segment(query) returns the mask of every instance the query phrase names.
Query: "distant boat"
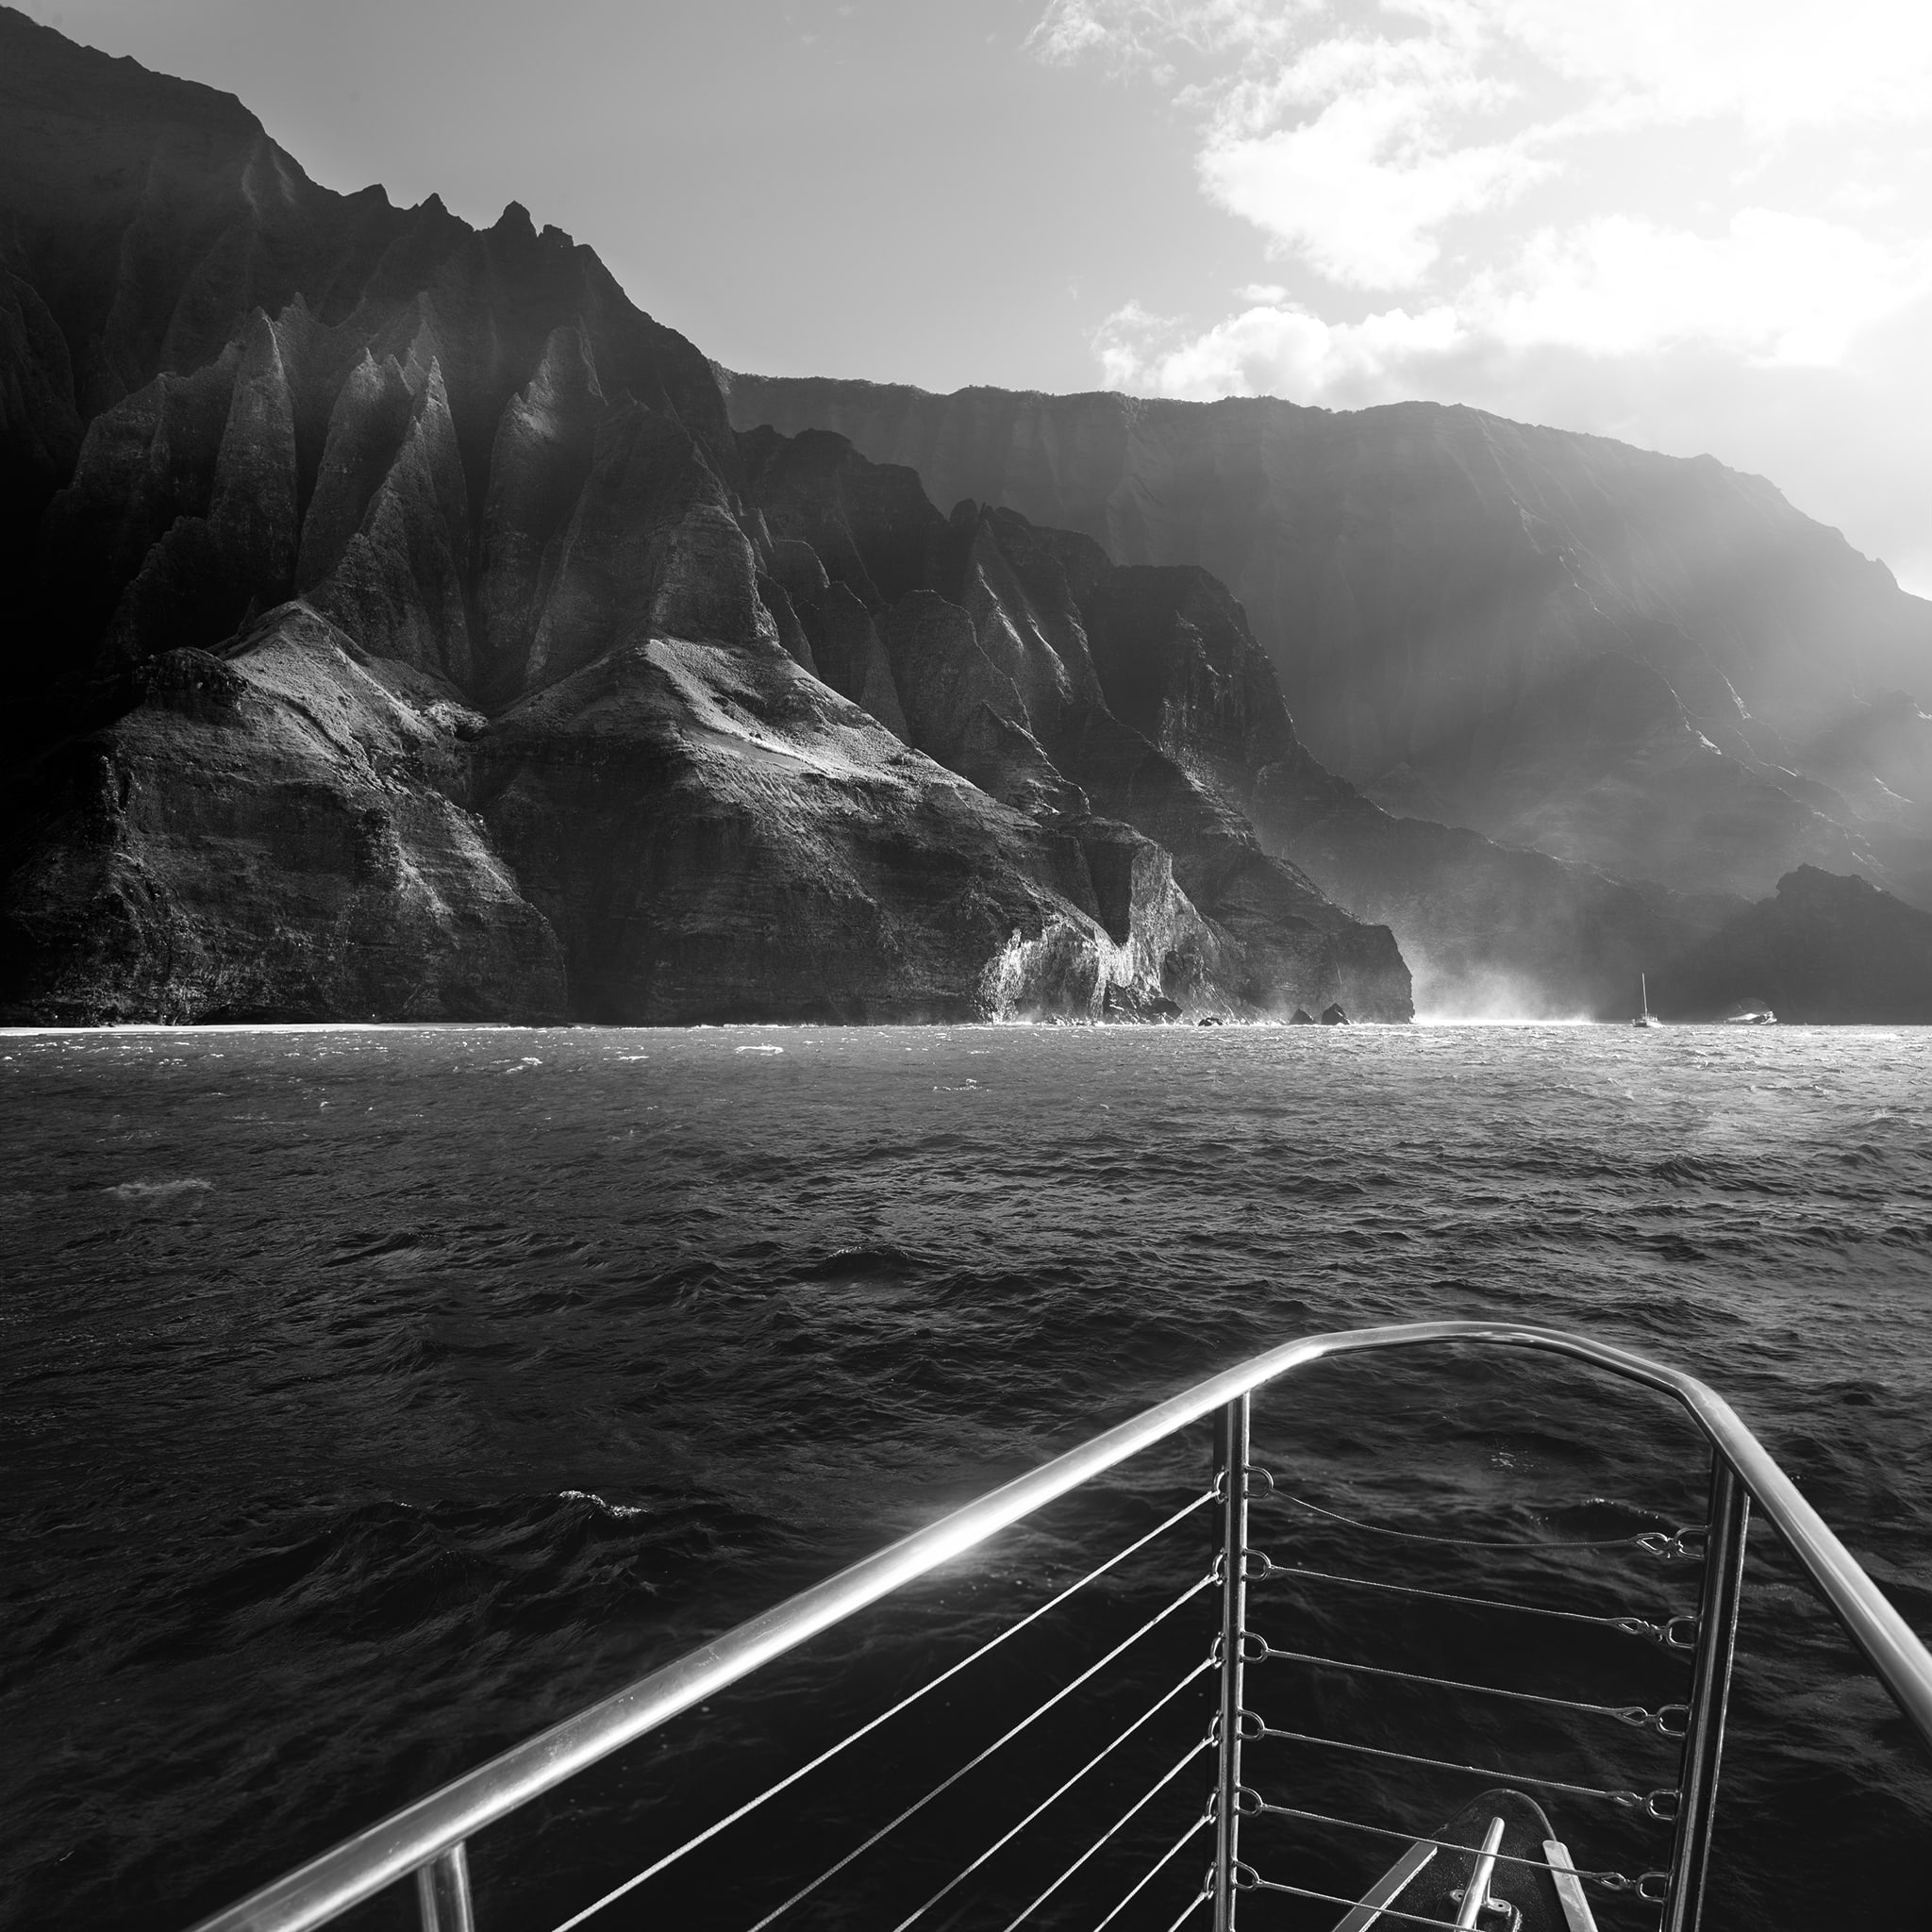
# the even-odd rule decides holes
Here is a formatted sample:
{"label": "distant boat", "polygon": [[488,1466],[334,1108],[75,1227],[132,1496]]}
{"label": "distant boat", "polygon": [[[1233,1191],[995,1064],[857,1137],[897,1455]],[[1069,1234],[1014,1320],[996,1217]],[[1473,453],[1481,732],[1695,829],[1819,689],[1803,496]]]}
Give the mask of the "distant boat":
{"label": "distant boat", "polygon": [[1640,974],[1641,999],[1641,1012],[1631,1023],[1636,1027],[1644,1028],[1658,1027],[1661,1024],[1660,1020],[1649,1010],[1647,1001],[1647,976]]}
{"label": "distant boat", "polygon": [[1736,1025],[1763,1025],[1779,1024],[1775,1013],[1768,1007],[1744,1006],[1726,1016],[1723,1024]]}

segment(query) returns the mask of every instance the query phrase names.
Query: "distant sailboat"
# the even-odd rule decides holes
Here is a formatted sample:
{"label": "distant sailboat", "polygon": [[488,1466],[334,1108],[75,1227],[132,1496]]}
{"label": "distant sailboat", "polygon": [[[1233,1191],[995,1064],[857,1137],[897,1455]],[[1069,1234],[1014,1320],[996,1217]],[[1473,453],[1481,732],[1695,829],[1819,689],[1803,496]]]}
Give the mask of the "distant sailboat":
{"label": "distant sailboat", "polygon": [[1661,1024],[1660,1020],[1649,1011],[1647,1000],[1647,975],[1640,974],[1641,999],[1641,1012],[1631,1023],[1635,1027],[1644,1028],[1658,1027]]}

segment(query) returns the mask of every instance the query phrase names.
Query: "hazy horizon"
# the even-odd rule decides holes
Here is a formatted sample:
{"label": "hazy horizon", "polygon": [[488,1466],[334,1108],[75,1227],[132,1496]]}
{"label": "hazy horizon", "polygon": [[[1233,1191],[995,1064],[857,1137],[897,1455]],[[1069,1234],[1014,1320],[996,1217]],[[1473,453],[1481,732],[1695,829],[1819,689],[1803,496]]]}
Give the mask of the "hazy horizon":
{"label": "hazy horizon", "polygon": [[402,205],[434,194],[481,226],[513,199],[595,249],[636,302],[729,368],[768,375],[1194,397],[1263,393],[1339,408],[1413,399],[1460,404],[1758,473],[1924,596],[1932,591],[1932,381],[1920,348],[1932,309],[1932,245],[1914,213],[1932,194],[1932,15],[1877,0],[1676,8],[1633,0],[1584,8],[1564,0],[986,0],[970,8],[891,7],[882,0],[716,0],[710,5],[339,0],[32,0],[23,10],[81,42],[238,95],[316,180],[345,192],[377,180]]}

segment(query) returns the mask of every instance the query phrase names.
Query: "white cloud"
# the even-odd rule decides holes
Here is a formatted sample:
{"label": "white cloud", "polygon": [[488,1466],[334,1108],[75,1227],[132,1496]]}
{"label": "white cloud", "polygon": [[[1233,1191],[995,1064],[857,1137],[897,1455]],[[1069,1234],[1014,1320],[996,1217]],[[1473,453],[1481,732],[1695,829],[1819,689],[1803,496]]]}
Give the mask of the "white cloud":
{"label": "white cloud", "polygon": [[1470,326],[1512,348],[1558,342],[1599,355],[1632,355],[1695,342],[1772,364],[1826,366],[1840,362],[1855,336],[1932,287],[1932,244],[1887,247],[1849,227],[1813,217],[1752,207],[1739,211],[1718,236],[1700,235],[1622,215],[1601,217],[1566,231],[1544,231],[1531,238],[1512,262],[1473,279],[1457,300]]}
{"label": "white cloud", "polygon": [[1325,0],[1052,0],[1026,43],[1041,58],[1064,64],[1096,55],[1117,71],[1164,68],[1174,47],[1204,52],[1277,46],[1285,42],[1296,20],[1324,11]]}
{"label": "white cloud", "polygon": [[1106,319],[1094,346],[1110,386],[1197,398],[1270,392],[1314,402],[1395,399],[1448,356],[1496,360],[1512,353],[1556,347],[1601,358],[1642,356],[1687,347],[1720,351],[1755,365],[1828,367],[1842,361],[1858,334],[1932,292],[1932,243],[1890,252],[1844,226],[1763,209],[1745,209],[1720,235],[1705,236],[1613,215],[1567,232],[1540,232],[1509,263],[1473,277],[1454,297],[1330,323],[1274,286],[1250,289],[1243,310],[1196,333],[1129,303]]}
{"label": "white cloud", "polygon": [[[1445,255],[1445,233],[1465,219],[1508,208],[1533,185],[1565,175],[1583,200],[1628,190],[1656,165],[1641,140],[1659,129],[1703,129],[1703,170],[1719,202],[1756,177],[1794,132],[1829,127],[1886,128],[1932,117],[1932,4],[1911,0],[1054,0],[1031,38],[1040,57],[1066,63],[1089,58],[1165,75],[1182,54],[1199,70],[1176,99],[1203,119],[1197,167],[1208,198],[1255,225],[1275,249],[1342,287],[1405,289],[1422,284]],[[1858,178],[1817,190],[1842,213],[1874,212],[1897,199],[1881,179]],[[1701,184],[1681,175],[1673,185],[1688,194]]]}
{"label": "white cloud", "polygon": [[1507,80],[1481,70],[1481,42],[1456,8],[1438,9],[1432,31],[1388,34],[1348,30],[1315,34],[1291,47],[1288,27],[1315,18],[1320,8],[1214,8],[1192,27],[1198,42],[1230,41],[1241,50],[1239,70],[1223,86],[1196,85],[1184,98],[1207,112],[1207,128],[1197,164],[1209,199],[1253,224],[1275,244],[1342,286],[1408,288],[1424,277],[1441,252],[1437,233],[1450,219],[1507,204],[1547,170],[1546,164],[1517,140],[1472,139],[1471,126],[1509,104],[1515,90]]}
{"label": "white cloud", "polygon": [[1257,304],[1203,332],[1191,334],[1175,319],[1156,316],[1131,301],[1108,318],[1095,334],[1094,346],[1109,388],[1206,401],[1232,394],[1276,394],[1306,401],[1355,403],[1388,400],[1391,380],[1399,387],[1421,365],[1469,347],[1470,338],[1451,308],[1439,307],[1412,315],[1399,308],[1347,324],[1330,324],[1293,303]]}
{"label": "white cloud", "polygon": [[1599,106],[1638,121],[1736,117],[1759,132],[1862,120],[1921,118],[1932,82],[1932,10],[1920,0],[1051,0],[1028,42],[1038,57],[1065,64],[1097,57],[1117,71],[1167,69],[1177,52],[1235,57],[1243,82],[1316,44],[1356,37],[1369,21],[1490,55],[1512,49],[1596,92]]}
{"label": "white cloud", "polygon": [[1495,34],[1524,48],[1562,75],[1592,87],[1603,118],[1628,124],[1731,118],[1760,138],[1796,127],[1923,117],[1932,81],[1932,10],[1920,0],[1480,0],[1480,8]]}
{"label": "white cloud", "polygon": [[1198,159],[1202,182],[1212,199],[1293,250],[1324,276],[1347,287],[1384,288],[1412,287],[1433,267],[1441,251],[1435,234],[1450,217],[1490,208],[1520,192],[1540,171],[1531,158],[1507,145],[1454,148],[1433,142],[1415,100],[1397,90],[1338,98],[1307,124],[1261,136],[1209,143]]}

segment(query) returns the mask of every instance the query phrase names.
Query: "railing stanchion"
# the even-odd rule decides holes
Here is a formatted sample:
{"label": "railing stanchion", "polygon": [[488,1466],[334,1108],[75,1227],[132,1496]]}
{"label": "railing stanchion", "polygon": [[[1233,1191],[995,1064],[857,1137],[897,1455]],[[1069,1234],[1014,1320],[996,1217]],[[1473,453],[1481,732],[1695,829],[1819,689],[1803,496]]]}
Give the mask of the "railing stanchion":
{"label": "railing stanchion", "polygon": [[417,1896],[422,1932],[475,1932],[465,1843],[459,1841],[416,1871]]}
{"label": "railing stanchion", "polygon": [[1679,1784],[1680,1799],[1662,1932],[1698,1932],[1715,1816],[1715,1806],[1747,1541],[1750,1495],[1726,1456],[1714,1449],[1698,1640]]}
{"label": "railing stanchion", "polygon": [[1247,1466],[1249,1458],[1249,1396],[1244,1393],[1226,1406],[1218,1420],[1220,1483],[1222,1488],[1221,1560],[1223,1574],[1217,1778],[1215,1810],[1214,1932],[1234,1932],[1241,1772],[1242,1686],[1242,1637],[1245,1625],[1245,1557],[1247,1546]]}

